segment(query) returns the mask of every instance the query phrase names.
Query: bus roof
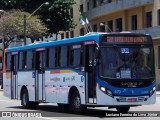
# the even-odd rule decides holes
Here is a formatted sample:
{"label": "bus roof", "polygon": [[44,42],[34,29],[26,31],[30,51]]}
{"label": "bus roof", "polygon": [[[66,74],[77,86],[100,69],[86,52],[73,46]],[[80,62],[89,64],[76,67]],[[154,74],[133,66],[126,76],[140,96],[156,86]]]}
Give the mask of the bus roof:
{"label": "bus roof", "polygon": [[10,52],[19,51],[33,49],[45,47],[60,45],[64,44],[68,44],[72,43],[81,42],[88,40],[93,40],[97,42],[99,41],[99,37],[100,35],[95,33],[95,34],[83,36],[81,36],[73,38],[68,38],[60,40],[55,40],[46,42],[42,42],[30,44],[23,46],[21,46],[9,48],[6,49],[6,52]]}
{"label": "bus roof", "polygon": [[68,44],[72,43],[81,42],[88,40],[93,40],[97,42],[99,42],[99,39],[100,35],[105,35],[103,34],[110,35],[118,35],[116,36],[121,35],[143,35],[143,36],[147,34],[134,33],[128,32],[114,32],[110,33],[98,32],[93,32],[86,34],[86,35],[73,38],[67,38],[60,40],[55,40],[47,42],[43,42],[30,44],[24,46],[20,46],[11,48],[8,48],[7,47],[6,52],[10,52],[19,51],[33,49],[45,47],[55,46],[57,45]]}

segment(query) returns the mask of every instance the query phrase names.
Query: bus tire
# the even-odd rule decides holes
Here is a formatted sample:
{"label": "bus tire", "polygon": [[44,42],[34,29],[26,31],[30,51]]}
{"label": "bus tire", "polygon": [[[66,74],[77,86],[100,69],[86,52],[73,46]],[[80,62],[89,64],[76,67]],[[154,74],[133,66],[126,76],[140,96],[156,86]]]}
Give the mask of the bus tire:
{"label": "bus tire", "polygon": [[120,106],[116,107],[116,108],[119,113],[128,113],[128,112],[130,108],[130,106]]}
{"label": "bus tire", "polygon": [[86,107],[82,105],[81,104],[81,100],[79,92],[77,90],[75,91],[74,91],[71,97],[70,103],[69,107],[70,111],[77,113],[78,113],[82,112],[86,110]]}
{"label": "bus tire", "polygon": [[24,89],[22,92],[21,102],[23,107],[23,108],[27,109],[31,108],[35,108],[34,109],[38,107],[38,103],[37,102],[33,102],[29,101],[29,97],[27,89]]}
{"label": "bus tire", "polygon": [[28,92],[25,88],[22,92],[22,96],[21,101],[23,108],[27,109],[30,108],[30,105]]}

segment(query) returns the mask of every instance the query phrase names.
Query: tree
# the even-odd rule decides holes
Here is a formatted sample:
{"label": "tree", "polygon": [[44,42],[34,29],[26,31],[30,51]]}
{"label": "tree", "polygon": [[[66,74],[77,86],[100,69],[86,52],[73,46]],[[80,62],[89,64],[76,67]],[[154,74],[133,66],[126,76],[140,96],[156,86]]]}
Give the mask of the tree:
{"label": "tree", "polygon": [[[10,11],[1,16],[0,21],[0,36],[3,36],[4,40],[4,49],[7,48],[14,39],[15,37],[20,40],[20,39],[24,37],[24,15],[29,16],[30,14],[26,12],[17,11],[13,10],[14,11]],[[42,37],[42,35],[46,33],[47,29],[43,23],[38,17],[39,16],[33,16],[28,19],[27,20],[27,24],[26,28],[27,32],[27,37],[34,39],[36,39]]]}
{"label": "tree", "polygon": [[60,31],[67,31],[74,28],[77,25],[75,24],[74,23],[70,12],[70,8],[71,10],[73,4],[75,4],[75,0],[37,0],[15,0],[7,1],[9,0],[5,0],[1,1],[1,5],[0,3],[2,9],[7,10],[14,8],[14,9],[18,9],[32,13],[35,9],[36,9],[42,4],[46,2],[47,2],[51,3],[47,6],[44,6],[39,10],[35,13],[39,15],[40,15],[41,20],[43,20],[43,21],[46,25],[49,30],[48,32],[51,33],[56,33]]}

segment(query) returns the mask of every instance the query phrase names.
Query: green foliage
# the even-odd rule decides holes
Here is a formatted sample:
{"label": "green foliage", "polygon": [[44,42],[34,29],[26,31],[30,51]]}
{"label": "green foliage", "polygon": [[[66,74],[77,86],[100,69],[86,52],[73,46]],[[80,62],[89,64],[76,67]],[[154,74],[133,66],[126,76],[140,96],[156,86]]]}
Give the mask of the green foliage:
{"label": "green foliage", "polygon": [[[15,36],[18,38],[19,38],[23,37],[24,31],[24,15],[28,16],[26,17],[30,16],[30,14],[26,12],[15,11],[11,11],[1,16],[0,21],[0,36],[3,36],[5,39],[7,43],[8,40],[8,43],[4,46],[8,46],[9,42],[11,42]],[[38,17],[39,16],[33,16],[26,20],[27,22],[26,30],[27,32],[27,37],[33,38],[35,39],[40,37],[44,34],[46,33],[47,29],[43,23]]]}
{"label": "green foliage", "polygon": [[10,0],[10,3],[9,0],[2,0],[4,1],[0,3],[0,8],[5,9],[3,10],[8,10],[14,8],[14,9],[18,9],[32,13],[35,10],[41,5],[46,2],[48,2],[51,4],[44,6],[46,5],[44,5],[36,12],[40,17],[46,25],[49,30],[48,32],[51,33],[56,33],[59,31],[67,31],[74,28],[76,26],[74,23],[70,13],[70,9],[72,8],[72,5],[76,3],[75,0]]}

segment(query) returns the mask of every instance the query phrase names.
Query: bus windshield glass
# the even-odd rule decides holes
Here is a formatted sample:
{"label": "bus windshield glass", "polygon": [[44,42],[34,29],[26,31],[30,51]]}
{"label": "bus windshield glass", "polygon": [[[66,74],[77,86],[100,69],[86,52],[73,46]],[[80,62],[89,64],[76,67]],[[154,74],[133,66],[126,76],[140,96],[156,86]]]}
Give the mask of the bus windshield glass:
{"label": "bus windshield glass", "polygon": [[145,47],[147,48],[133,47],[101,47],[101,57],[100,72],[100,76],[103,77],[111,78],[116,79],[145,79],[150,78],[154,76],[153,69],[154,69],[153,60],[153,48]]}

